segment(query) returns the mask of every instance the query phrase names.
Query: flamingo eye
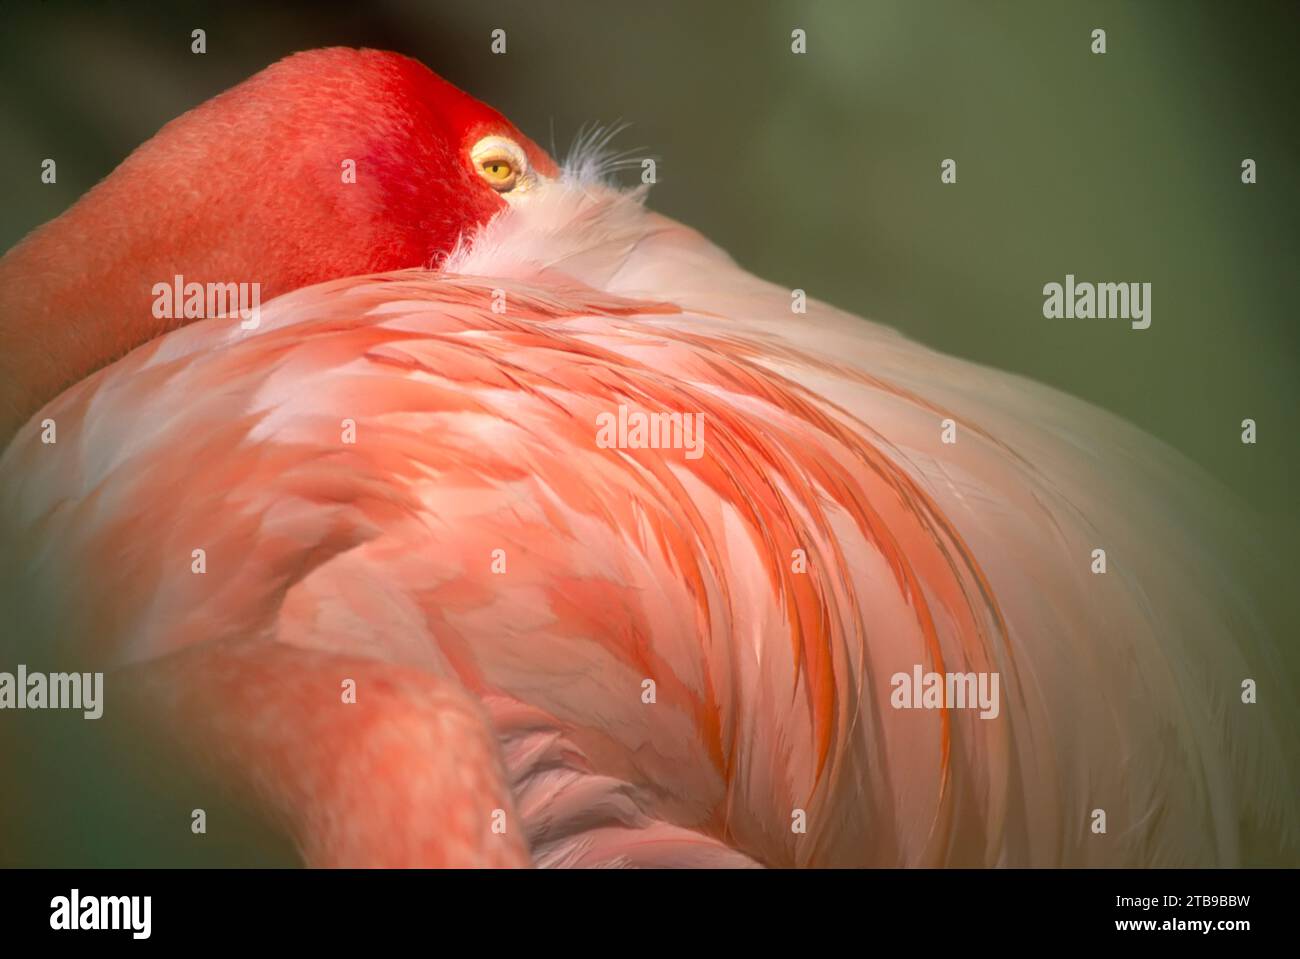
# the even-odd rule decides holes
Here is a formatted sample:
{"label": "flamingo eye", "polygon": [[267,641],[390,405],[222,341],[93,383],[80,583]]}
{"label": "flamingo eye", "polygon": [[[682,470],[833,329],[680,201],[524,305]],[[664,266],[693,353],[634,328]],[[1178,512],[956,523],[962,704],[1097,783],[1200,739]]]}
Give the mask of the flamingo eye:
{"label": "flamingo eye", "polygon": [[484,176],[492,182],[503,182],[515,176],[515,172],[509,161],[495,159],[483,162],[482,167]]}
{"label": "flamingo eye", "polygon": [[522,149],[513,141],[505,137],[489,136],[478,141],[470,151],[471,161],[477,173],[495,190],[503,193],[514,189],[524,177],[526,170],[526,157]]}

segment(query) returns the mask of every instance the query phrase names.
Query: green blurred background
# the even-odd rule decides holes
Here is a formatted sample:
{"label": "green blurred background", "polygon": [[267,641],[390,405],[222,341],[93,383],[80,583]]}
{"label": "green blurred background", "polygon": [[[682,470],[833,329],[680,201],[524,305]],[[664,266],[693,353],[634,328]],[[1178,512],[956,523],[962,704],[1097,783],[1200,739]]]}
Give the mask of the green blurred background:
{"label": "green blurred background", "polygon": [[[1184,451],[1262,515],[1254,568],[1243,571],[1294,657],[1300,593],[1289,586],[1296,539],[1300,338],[1291,301],[1298,257],[1297,108],[1299,2],[967,2],[960,0],[765,2],[539,0],[440,2],[388,1],[261,6],[180,2],[155,9],[114,2],[0,4],[0,247],[7,248],[32,228],[60,213],[165,122],[292,51],[328,45],[372,46],[408,53],[502,111],[541,143],[565,149],[584,123],[628,121],[619,143],[659,158],[653,207],[698,228],[759,275],[892,326],[946,352],[1035,378],[1110,409]],[[1140,333],[1119,320],[1044,320],[1041,289],[1071,272],[1081,280],[1152,282],[1153,325]],[[1243,446],[1239,423],[1248,416],[1259,423],[1259,445]],[[938,164],[957,159],[958,184],[941,185]],[[40,163],[57,158],[58,184],[40,184]],[[490,31],[507,30],[508,54],[490,54]],[[808,54],[791,54],[790,31],[807,30]],[[1241,160],[1257,160],[1259,183],[1241,184]],[[1108,53],[1090,53],[1090,31],[1106,29]],[[190,30],[207,31],[207,54],[190,53]],[[127,840],[104,861],[123,862]]]}

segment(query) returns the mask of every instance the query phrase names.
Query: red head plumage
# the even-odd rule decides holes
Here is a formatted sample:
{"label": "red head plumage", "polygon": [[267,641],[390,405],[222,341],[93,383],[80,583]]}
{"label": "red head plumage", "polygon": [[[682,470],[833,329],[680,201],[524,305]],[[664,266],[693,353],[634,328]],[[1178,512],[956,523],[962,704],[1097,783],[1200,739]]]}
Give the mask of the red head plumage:
{"label": "red head plumage", "polygon": [[199,283],[258,282],[264,299],[328,278],[434,264],[461,236],[486,222],[505,205],[497,191],[475,168],[469,148],[485,136],[507,137],[525,153],[529,167],[545,175],[556,172],[551,159],[500,114],[404,56],[379,51],[333,48],[290,56],[169,123],[63,215],[36,231],[0,261],[0,351],[6,369],[0,392],[0,438],[7,437],[40,403],[96,368],[185,321],[153,316],[151,288],[178,275]]}

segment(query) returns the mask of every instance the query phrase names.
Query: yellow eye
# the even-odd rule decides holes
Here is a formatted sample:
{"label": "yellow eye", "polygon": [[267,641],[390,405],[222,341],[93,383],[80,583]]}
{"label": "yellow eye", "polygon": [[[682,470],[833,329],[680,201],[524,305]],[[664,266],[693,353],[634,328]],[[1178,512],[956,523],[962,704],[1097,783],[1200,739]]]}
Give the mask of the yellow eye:
{"label": "yellow eye", "polygon": [[502,193],[508,192],[517,188],[526,189],[530,181],[525,153],[513,139],[497,135],[491,135],[481,139],[471,147],[470,158],[474,169],[492,189]]}
{"label": "yellow eye", "polygon": [[507,189],[512,185],[517,175],[513,165],[505,158],[492,158],[482,162],[480,168],[485,179],[497,189]]}

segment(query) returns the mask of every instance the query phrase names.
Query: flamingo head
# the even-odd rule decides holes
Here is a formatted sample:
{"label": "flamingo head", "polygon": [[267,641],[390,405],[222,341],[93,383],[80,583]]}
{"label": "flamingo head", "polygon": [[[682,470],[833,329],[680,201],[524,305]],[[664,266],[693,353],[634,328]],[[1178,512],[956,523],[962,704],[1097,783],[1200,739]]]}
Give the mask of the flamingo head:
{"label": "flamingo head", "polygon": [[[436,264],[461,239],[473,233],[514,200],[558,172],[552,159],[497,111],[466,94],[414,60],[388,52],[334,48],[291,55],[176,122],[193,128],[208,148],[197,166],[222,169],[229,176],[219,198],[206,191],[206,199],[252,215],[248,221],[262,232],[247,239],[268,245],[257,259],[278,265],[279,275],[268,278],[273,292],[337,276]],[[170,152],[157,160],[164,167],[187,162],[185,153]],[[293,255],[277,259],[275,247],[291,246]],[[231,136],[249,141],[246,149],[231,144]]]}
{"label": "flamingo head", "polygon": [[451,251],[516,201],[559,172],[550,157],[503,116],[407,57],[379,51],[331,48],[292,55],[169,123],[64,214],[32,233],[0,262],[0,443],[44,401],[134,347],[198,317],[158,310],[154,289],[179,277],[201,284],[257,283],[263,300],[309,284],[356,274],[439,265]]}

